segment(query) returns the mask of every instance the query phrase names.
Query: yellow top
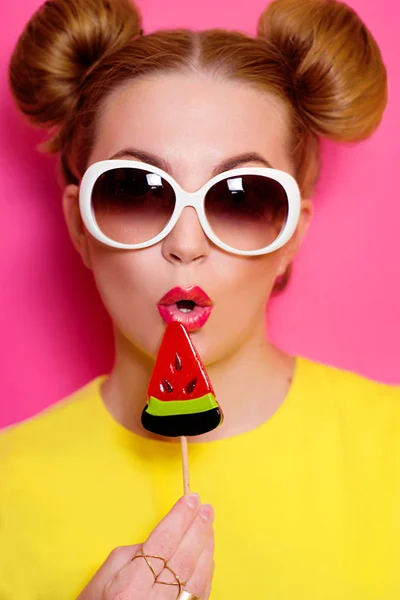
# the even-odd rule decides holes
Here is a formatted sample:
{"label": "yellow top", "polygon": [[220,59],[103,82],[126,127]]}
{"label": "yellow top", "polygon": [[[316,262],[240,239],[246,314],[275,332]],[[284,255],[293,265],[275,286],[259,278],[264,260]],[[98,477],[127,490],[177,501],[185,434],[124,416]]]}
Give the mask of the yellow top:
{"label": "yellow top", "polygon": [[[216,570],[211,600],[251,599],[276,600],[400,600],[400,389],[373,383],[357,376],[299,358],[290,394],[275,415],[256,430],[220,441],[190,446],[191,488],[201,493],[202,501],[213,503],[216,513]],[[3,431],[0,437],[0,600],[74,600],[114,547],[141,542],[182,493],[180,451],[178,443],[146,440],[126,430],[111,417],[101,400],[99,386],[103,375],[33,419]]]}

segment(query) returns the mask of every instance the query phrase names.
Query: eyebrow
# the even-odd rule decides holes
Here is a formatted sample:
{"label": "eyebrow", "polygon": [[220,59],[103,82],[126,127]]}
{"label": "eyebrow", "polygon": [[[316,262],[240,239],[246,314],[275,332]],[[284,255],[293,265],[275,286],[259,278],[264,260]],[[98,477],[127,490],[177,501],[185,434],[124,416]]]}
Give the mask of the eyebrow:
{"label": "eyebrow", "polygon": [[[257,162],[269,168],[273,168],[271,164],[261,155],[255,152],[248,152],[231,157],[218,164],[212,171],[212,177],[229,170],[237,168],[250,162]],[[172,168],[169,162],[162,159],[151,153],[132,148],[126,148],[113,155],[110,159],[111,160],[127,157],[133,158],[161,169],[166,172],[172,174]]]}

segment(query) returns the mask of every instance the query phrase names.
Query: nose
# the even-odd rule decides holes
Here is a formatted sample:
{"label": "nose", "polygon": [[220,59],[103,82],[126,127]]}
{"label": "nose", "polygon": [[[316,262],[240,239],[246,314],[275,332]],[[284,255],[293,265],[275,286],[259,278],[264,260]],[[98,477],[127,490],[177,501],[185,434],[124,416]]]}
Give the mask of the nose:
{"label": "nose", "polygon": [[203,230],[194,207],[185,207],[173,229],[162,242],[162,253],[165,259],[172,263],[179,264],[187,264],[204,260],[209,255],[210,246],[209,241]]}

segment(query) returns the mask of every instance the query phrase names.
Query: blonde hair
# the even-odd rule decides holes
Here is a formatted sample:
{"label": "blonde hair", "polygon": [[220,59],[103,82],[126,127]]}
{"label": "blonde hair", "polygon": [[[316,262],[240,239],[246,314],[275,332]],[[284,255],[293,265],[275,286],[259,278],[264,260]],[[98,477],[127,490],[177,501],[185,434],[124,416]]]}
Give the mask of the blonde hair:
{"label": "blonde hair", "polygon": [[25,28],[12,55],[9,72],[10,86],[17,105],[32,122],[49,130],[48,152],[60,154],[65,183],[78,183],[86,168],[89,155],[94,142],[96,119],[107,96],[118,86],[142,76],[157,72],[205,72],[256,86],[273,95],[285,105],[291,142],[289,151],[295,170],[295,176],[304,197],[311,196],[319,174],[319,139],[324,137],[340,142],[357,142],[368,138],[380,124],[387,101],[387,74],[378,45],[370,32],[353,9],[344,3],[334,0],[275,0],[266,7],[259,20],[257,37],[253,37],[237,32],[218,30],[195,32],[184,30],[162,31],[142,36],[140,15],[134,4],[127,0],[50,0],[37,11]]}

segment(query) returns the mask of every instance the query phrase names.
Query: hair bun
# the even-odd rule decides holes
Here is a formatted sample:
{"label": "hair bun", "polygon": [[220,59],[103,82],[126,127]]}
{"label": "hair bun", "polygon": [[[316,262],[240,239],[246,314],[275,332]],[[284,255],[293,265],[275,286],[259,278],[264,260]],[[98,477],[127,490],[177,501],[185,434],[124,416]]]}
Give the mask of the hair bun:
{"label": "hair bun", "polygon": [[315,133],[340,142],[351,142],[360,141],[370,136],[380,123],[387,103],[387,74],[378,45],[370,32],[353,9],[344,3],[334,0],[274,0],[261,15],[258,26],[258,35],[264,38],[276,48],[288,70],[288,91],[305,121]]}
{"label": "hair bun", "polygon": [[56,126],[61,124],[76,104],[79,88],[84,78],[92,67],[107,54],[112,53],[122,47],[134,36],[141,33],[141,17],[130,0],[49,0],[33,15],[19,39],[11,59],[9,71],[10,87],[18,106],[34,123],[46,126]]}

